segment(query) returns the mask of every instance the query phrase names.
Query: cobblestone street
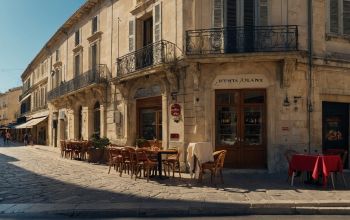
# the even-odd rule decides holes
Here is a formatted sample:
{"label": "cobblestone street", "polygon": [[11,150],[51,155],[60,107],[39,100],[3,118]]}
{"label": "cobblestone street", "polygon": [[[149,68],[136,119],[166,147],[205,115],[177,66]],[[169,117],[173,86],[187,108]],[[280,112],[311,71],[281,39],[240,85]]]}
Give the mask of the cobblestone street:
{"label": "cobblestone street", "polygon": [[226,183],[215,188],[207,178],[202,185],[191,179],[187,173],[182,179],[152,180],[148,183],[145,179],[131,179],[129,175],[125,174],[121,177],[114,172],[107,174],[108,167],[104,165],[95,165],[84,162],[61,158],[59,152],[45,146],[1,146],[0,151],[0,203],[5,204],[80,204],[91,205],[91,209],[97,204],[110,204],[121,203],[125,204],[140,203],[181,204],[201,205],[206,204],[258,204],[281,203],[330,203],[335,202],[347,204],[349,200],[350,192],[343,188],[341,181],[337,181],[340,190],[323,189],[319,186],[306,186],[297,180],[295,187],[290,187],[286,180],[286,175],[276,174],[272,175],[264,173],[256,174],[242,174],[226,172],[224,176]]}

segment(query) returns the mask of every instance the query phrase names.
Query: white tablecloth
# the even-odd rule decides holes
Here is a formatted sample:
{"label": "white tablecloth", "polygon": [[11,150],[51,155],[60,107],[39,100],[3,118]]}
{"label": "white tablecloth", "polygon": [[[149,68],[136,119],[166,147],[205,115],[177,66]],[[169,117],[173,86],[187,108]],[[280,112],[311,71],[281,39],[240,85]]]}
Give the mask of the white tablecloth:
{"label": "white tablecloth", "polygon": [[194,156],[196,156],[197,160],[198,163],[201,164],[207,162],[214,161],[212,144],[208,142],[197,142],[195,143],[190,143],[187,149],[187,162],[189,166],[190,170],[190,174],[192,178],[193,176],[193,168],[196,167],[195,174],[195,178],[198,178],[199,174],[199,166],[195,166],[194,161]]}

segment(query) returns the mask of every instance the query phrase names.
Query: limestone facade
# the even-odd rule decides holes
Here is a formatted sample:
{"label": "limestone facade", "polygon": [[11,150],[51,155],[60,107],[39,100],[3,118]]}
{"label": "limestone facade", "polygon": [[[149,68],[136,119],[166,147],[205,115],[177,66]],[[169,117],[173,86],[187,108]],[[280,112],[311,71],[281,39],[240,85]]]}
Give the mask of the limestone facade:
{"label": "limestone facade", "polygon": [[22,88],[21,87],[17,87],[15,88],[9,89],[7,92],[0,94],[0,126],[6,126],[12,123],[16,122],[20,112],[19,97],[22,92]]}
{"label": "limestone facade", "polygon": [[[331,2],[327,0],[312,1],[312,15],[308,14],[308,0],[261,0],[257,1],[191,0],[89,0],[57,31],[34,60],[49,59],[47,82],[49,116],[48,121],[48,137],[50,146],[58,146],[61,139],[89,139],[94,132],[107,137],[114,143],[124,145],[135,145],[136,139],[147,136],[161,139],[163,148],[176,147],[185,152],[189,142],[211,141],[213,148],[218,149],[218,126],[219,116],[216,93],[224,91],[243,94],[247,91],[259,90],[264,92],[264,104],[260,113],[264,114],[259,145],[262,150],[259,159],[264,164],[257,167],[273,172],[285,169],[287,164],[284,155],[285,150],[294,149],[300,152],[322,152],[324,145],[322,106],[325,102],[350,104],[349,75],[349,39],[346,35],[346,20],[337,23],[337,28],[332,28]],[[243,104],[239,106],[243,109],[234,116],[241,120],[233,145],[240,143],[237,149],[248,148],[253,152],[256,143],[249,145],[246,137],[244,109],[252,106]],[[242,153],[241,160],[255,160],[253,156]],[[309,48],[311,42],[312,48],[311,66],[309,64]],[[227,159],[234,161],[237,156],[232,153]],[[180,108],[175,111],[173,104],[179,104]],[[342,14],[343,3],[337,10]],[[185,153],[180,160],[185,163]],[[311,16],[312,27],[308,28]],[[311,32],[312,40],[308,40]]]}

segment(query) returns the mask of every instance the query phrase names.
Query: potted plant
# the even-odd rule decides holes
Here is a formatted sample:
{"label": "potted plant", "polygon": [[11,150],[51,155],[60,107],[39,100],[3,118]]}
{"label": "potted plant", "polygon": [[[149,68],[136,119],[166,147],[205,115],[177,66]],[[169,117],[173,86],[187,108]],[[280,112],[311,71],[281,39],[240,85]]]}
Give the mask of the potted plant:
{"label": "potted plant", "polygon": [[100,137],[97,133],[93,134],[90,140],[91,142],[91,147],[88,152],[89,157],[88,158],[88,162],[99,163],[104,163],[107,161],[108,155],[107,156],[108,152],[105,149],[110,143],[108,138],[105,137],[101,138]]}
{"label": "potted plant", "polygon": [[145,147],[149,147],[150,145],[148,141],[146,139],[142,138],[137,138],[135,141],[136,146],[140,148]]}

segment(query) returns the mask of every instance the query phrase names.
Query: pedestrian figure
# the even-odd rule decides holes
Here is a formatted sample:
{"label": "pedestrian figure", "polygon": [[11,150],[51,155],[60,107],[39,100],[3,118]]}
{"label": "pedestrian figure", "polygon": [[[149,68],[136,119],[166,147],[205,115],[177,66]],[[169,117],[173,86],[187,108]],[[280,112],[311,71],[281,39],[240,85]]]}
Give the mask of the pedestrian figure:
{"label": "pedestrian figure", "polygon": [[6,134],[6,143],[8,144],[11,138],[11,135],[9,131],[7,131]]}
{"label": "pedestrian figure", "polygon": [[6,143],[6,135],[4,129],[1,133],[1,136],[3,139],[4,146]]}
{"label": "pedestrian figure", "polygon": [[33,145],[33,142],[31,133],[29,133],[28,136],[28,140],[30,145]]}
{"label": "pedestrian figure", "polygon": [[25,132],[24,139],[24,145],[26,146],[28,144],[29,138],[28,134],[26,133]]}

